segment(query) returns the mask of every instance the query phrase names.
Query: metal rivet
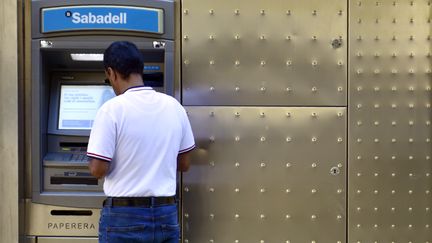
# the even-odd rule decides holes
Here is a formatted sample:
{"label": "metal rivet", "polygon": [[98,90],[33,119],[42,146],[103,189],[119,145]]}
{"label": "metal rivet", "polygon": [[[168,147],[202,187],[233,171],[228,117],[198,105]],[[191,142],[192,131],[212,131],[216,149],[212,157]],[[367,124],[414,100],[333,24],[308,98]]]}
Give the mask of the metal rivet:
{"label": "metal rivet", "polygon": [[189,12],[189,10],[188,9],[184,9],[183,12],[186,16]]}
{"label": "metal rivet", "polygon": [[287,10],[286,13],[286,15],[291,15],[291,10]]}
{"label": "metal rivet", "polygon": [[235,168],[236,166],[238,168],[240,165],[239,161],[238,163],[237,161],[235,164]]}
{"label": "metal rivet", "polygon": [[317,218],[317,216],[315,215],[311,215],[311,219],[313,220]]}
{"label": "metal rivet", "polygon": [[214,60],[210,60],[209,63],[210,65],[214,65],[215,63],[215,61]]}
{"label": "metal rivet", "polygon": [[213,167],[215,166],[215,162],[214,161],[210,161],[209,164],[212,168]]}
{"label": "metal rivet", "polygon": [[262,162],[261,164],[260,162],[260,167],[262,168],[266,167],[266,163]]}
{"label": "metal rivet", "polygon": [[260,91],[264,93],[266,90],[266,88],[265,87],[261,87],[260,90]]}
{"label": "metal rivet", "polygon": [[235,66],[239,66],[240,65],[240,61],[238,60],[235,61]]}
{"label": "metal rivet", "polygon": [[215,38],[214,35],[209,35],[209,39],[212,40],[216,39]]}
{"label": "metal rivet", "polygon": [[240,36],[238,35],[236,35],[234,36],[235,40],[239,40],[240,38]]}
{"label": "metal rivet", "polygon": [[265,10],[263,8],[261,11],[260,9],[260,14],[263,15],[265,15]]}
{"label": "metal rivet", "polygon": [[286,193],[290,193],[292,191],[290,189],[286,189],[285,191]]}
{"label": "metal rivet", "polygon": [[266,65],[266,61],[262,60],[260,63],[261,66],[265,66]]}
{"label": "metal rivet", "polygon": [[290,163],[286,163],[286,168],[288,168],[292,166],[292,164]]}
{"label": "metal rivet", "polygon": [[317,167],[317,163],[312,163],[311,167],[312,165],[312,168],[316,168]]}
{"label": "metal rivet", "polygon": [[212,9],[210,9],[209,12],[210,15],[213,15],[214,14],[214,10]]}
{"label": "metal rivet", "polygon": [[291,60],[287,60],[289,61],[286,61],[286,66],[291,66],[292,65],[292,61]]}
{"label": "metal rivet", "polygon": [[189,192],[189,188],[187,187],[185,187],[184,190],[185,192]]}
{"label": "metal rivet", "polygon": [[184,40],[188,40],[189,38],[186,34],[183,38]]}
{"label": "metal rivet", "polygon": [[239,15],[240,14],[240,10],[238,9],[237,9],[234,11],[235,15]]}
{"label": "metal rivet", "polygon": [[286,140],[286,142],[291,142],[292,140],[292,138],[291,137],[287,137]]}

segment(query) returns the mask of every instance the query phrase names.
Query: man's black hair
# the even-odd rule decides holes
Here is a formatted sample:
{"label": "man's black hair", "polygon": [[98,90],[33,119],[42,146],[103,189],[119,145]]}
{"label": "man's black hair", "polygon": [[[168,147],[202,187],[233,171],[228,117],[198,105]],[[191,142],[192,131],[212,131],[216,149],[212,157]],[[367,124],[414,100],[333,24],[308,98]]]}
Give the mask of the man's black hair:
{"label": "man's black hair", "polygon": [[138,49],[135,44],[127,41],[118,41],[113,43],[105,50],[104,55],[104,67],[106,71],[110,67],[122,75],[122,78],[127,79],[131,73],[143,74],[144,62],[142,54]]}

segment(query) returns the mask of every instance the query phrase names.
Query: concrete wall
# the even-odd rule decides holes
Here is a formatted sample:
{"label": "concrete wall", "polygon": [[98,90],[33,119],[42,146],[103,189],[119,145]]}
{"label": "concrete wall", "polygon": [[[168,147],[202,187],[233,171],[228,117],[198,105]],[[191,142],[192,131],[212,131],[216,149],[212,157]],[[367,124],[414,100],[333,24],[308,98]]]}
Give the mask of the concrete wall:
{"label": "concrete wall", "polygon": [[18,26],[17,9],[18,1],[14,0],[2,0],[0,3],[0,242],[9,243],[18,242],[19,234],[19,225],[18,172],[18,32],[17,30]]}

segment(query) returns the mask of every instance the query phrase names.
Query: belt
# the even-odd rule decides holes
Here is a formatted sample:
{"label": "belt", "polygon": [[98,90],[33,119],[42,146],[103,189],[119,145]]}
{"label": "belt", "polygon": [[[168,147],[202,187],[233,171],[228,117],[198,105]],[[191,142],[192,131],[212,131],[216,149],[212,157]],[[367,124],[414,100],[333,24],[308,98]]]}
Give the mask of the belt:
{"label": "belt", "polygon": [[112,207],[149,207],[158,206],[171,205],[176,203],[176,200],[174,196],[169,196],[171,197],[109,197],[103,201],[103,206]]}

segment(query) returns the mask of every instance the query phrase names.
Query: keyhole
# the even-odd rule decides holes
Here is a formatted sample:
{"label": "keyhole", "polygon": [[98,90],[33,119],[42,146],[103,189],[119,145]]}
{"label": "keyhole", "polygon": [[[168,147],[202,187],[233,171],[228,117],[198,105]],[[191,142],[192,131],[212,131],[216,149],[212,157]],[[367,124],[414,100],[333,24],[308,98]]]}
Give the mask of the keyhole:
{"label": "keyhole", "polygon": [[330,171],[331,174],[333,175],[337,175],[341,172],[340,171],[338,167],[332,167]]}

